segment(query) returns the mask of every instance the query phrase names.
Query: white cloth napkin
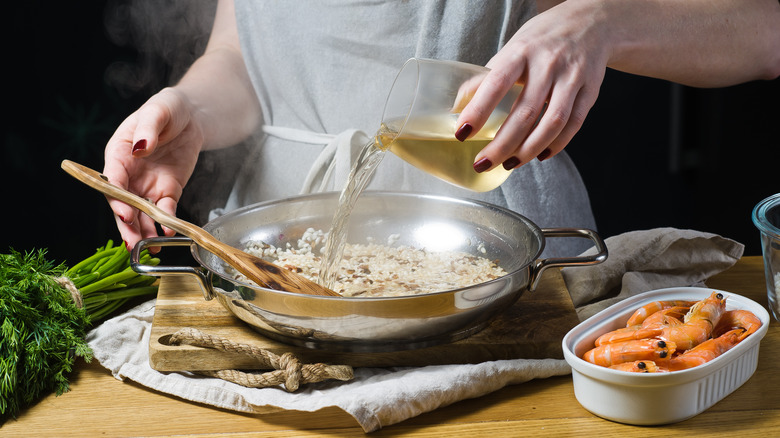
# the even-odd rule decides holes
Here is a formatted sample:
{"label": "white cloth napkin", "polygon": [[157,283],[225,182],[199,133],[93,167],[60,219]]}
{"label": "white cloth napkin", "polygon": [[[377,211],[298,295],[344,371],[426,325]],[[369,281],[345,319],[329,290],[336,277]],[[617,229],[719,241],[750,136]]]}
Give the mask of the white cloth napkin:
{"label": "white cloth napkin", "polygon": [[[160,373],[149,366],[148,350],[155,300],[150,300],[100,325],[88,333],[87,340],[97,360],[119,380],[129,379],[155,390],[193,401],[236,411],[262,413],[283,409],[289,410],[314,411],[327,407],[337,406],[353,416],[367,433],[461,400],[482,396],[508,385],[570,373],[570,368],[563,359],[524,359],[492,361],[469,365],[380,368],[360,368],[355,370],[355,378],[347,382],[329,381],[306,385],[293,394],[281,388],[252,389],[218,379],[183,373]],[[564,277],[578,306],[584,304],[580,316],[586,315],[628,295],[655,288],[695,284],[730,266],[740,257],[743,249],[740,244],[718,236],[692,231],[661,229],[629,233],[606,240],[610,254],[607,262],[593,267],[564,269]]]}
{"label": "white cloth napkin", "polygon": [[324,382],[306,385],[293,394],[279,388],[252,389],[215,378],[197,376],[187,373],[163,373],[153,370],[149,364],[148,347],[154,310],[155,300],[150,300],[102,324],[88,333],[87,340],[97,360],[120,380],[129,379],[153,389],[189,400],[231,410],[262,413],[283,409],[313,412],[326,407],[337,406],[352,415],[367,433],[461,400],[482,396],[508,385],[520,383],[533,379],[568,374],[571,370],[565,361],[553,359],[492,361],[471,365],[381,368],[360,368],[355,370],[355,378],[347,382]]}

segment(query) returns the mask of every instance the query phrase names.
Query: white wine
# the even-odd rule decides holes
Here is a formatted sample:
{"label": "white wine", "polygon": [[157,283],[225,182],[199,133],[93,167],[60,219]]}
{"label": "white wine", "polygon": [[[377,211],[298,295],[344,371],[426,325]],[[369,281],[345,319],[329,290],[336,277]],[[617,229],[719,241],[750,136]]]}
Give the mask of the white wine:
{"label": "white wine", "polygon": [[392,120],[382,124],[376,139],[378,146],[385,150],[389,149],[393,153],[412,165],[445,181],[478,192],[485,192],[496,188],[506,180],[511,172],[499,166],[487,172],[477,173],[472,166],[476,156],[493,138],[506,116],[494,114],[477,134],[462,143],[454,137],[457,114],[438,114],[429,116],[419,117],[408,120],[404,127],[403,120]]}
{"label": "white wine", "polygon": [[321,262],[319,284],[333,290],[346,243],[347,224],[355,204],[384,156],[385,151],[377,147],[376,137],[364,146],[352,167],[346,184],[340,194],[338,205],[332,221],[332,225],[325,243],[323,256]]}

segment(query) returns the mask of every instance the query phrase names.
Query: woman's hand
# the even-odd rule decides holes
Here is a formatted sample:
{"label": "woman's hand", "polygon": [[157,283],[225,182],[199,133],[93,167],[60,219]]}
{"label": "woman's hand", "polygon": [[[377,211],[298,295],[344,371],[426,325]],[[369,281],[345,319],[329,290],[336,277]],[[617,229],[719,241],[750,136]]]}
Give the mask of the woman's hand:
{"label": "woman's hand", "polygon": [[[105,151],[105,163],[103,174],[114,184],[151,201],[166,212],[174,214],[184,186],[192,174],[203,144],[202,130],[193,116],[193,110],[186,100],[173,88],[167,88],[152,97],[135,112],[123,121],[107,144]],[[118,200],[109,199],[109,203],[116,216],[117,226],[128,248],[132,249],[139,240],[157,235],[154,221],[134,208]],[[163,227],[165,235],[174,235],[172,230]]]}
{"label": "woman's hand", "polygon": [[605,44],[598,28],[586,23],[595,20],[575,7],[559,7],[530,19],[487,64],[491,70],[459,117],[456,137],[462,141],[481,129],[493,109],[515,83],[525,86],[511,112],[491,143],[482,150],[475,159],[474,168],[480,173],[499,165],[511,170],[535,158],[544,160],[560,152],[580,128],[588,112],[595,102],[604,77],[608,58]]}
{"label": "woman's hand", "polygon": [[[261,119],[261,110],[242,58],[236,25],[233,1],[221,0],[217,6],[212,33],[203,55],[197,59],[175,87],[164,89],[152,97],[120,125],[106,146],[104,174],[113,183],[150,200],[166,212],[174,214],[185,185],[191,176],[201,150],[228,147],[238,143],[255,131]],[[117,227],[130,250],[139,240],[157,235],[155,223],[147,216],[120,201],[108,200],[117,218]],[[165,235],[173,235],[174,231],[162,227]]]}

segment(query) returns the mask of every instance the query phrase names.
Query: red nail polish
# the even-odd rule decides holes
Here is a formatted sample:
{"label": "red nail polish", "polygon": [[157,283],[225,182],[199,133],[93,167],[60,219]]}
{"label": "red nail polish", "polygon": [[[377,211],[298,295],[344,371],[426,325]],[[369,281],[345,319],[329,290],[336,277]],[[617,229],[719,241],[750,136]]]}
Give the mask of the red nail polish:
{"label": "red nail polish", "polygon": [[515,168],[521,164],[521,160],[520,160],[516,157],[510,157],[510,158],[503,162],[502,165],[503,166],[505,170],[510,170]]}
{"label": "red nail polish", "polygon": [[118,214],[119,219],[123,222],[125,222],[125,220],[123,216],[119,215]]}
{"label": "red nail polish", "polygon": [[548,148],[547,148],[541,152],[537,157],[537,158],[540,162],[545,160],[550,157],[551,153],[552,153],[550,149]]}
{"label": "red nail polish", "polygon": [[473,164],[473,168],[477,173],[481,173],[487,170],[491,167],[492,167],[492,164],[490,160],[486,158],[483,158]]}
{"label": "red nail polish", "polygon": [[466,140],[472,131],[473,127],[469,123],[465,123],[456,131],[455,135],[456,139],[462,142]]}
{"label": "red nail polish", "polygon": [[141,139],[143,140],[140,140],[134,144],[132,149],[132,153],[134,153],[138,151],[142,151],[146,149],[147,142],[145,139]]}

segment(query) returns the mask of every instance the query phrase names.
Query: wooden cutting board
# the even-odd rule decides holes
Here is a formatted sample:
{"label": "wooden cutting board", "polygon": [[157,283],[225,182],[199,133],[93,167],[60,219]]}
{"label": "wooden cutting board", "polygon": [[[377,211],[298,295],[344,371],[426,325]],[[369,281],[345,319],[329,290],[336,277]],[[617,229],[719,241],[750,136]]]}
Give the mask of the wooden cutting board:
{"label": "wooden cutting board", "polygon": [[238,354],[221,352],[213,349],[183,345],[168,345],[167,341],[173,333],[183,328],[193,328],[207,334],[219,336],[236,343],[252,345],[278,355],[289,352],[297,356],[302,363],[324,363],[357,367],[413,366],[474,363],[491,360],[524,358],[562,358],[561,342],[564,335],[579,322],[559,270],[549,268],[544,274],[537,289],[523,294],[516,304],[500,315],[486,328],[470,337],[454,343],[419,349],[384,353],[347,353],[308,349],[290,345],[266,338],[226,310],[217,300],[205,301],[197,280],[187,276],[166,276],[161,279],[150,338],[150,366],[159,371],[179,371],[241,369],[259,369],[256,359]]}

